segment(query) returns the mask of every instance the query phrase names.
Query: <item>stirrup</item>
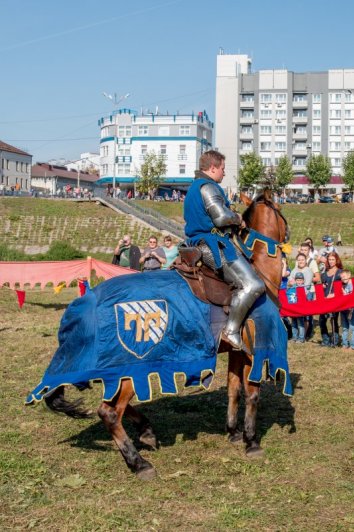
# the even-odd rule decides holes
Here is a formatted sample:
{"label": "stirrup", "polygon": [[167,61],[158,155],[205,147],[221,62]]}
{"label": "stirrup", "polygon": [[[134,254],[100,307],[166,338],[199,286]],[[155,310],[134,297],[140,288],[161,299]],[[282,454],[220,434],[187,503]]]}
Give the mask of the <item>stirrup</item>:
{"label": "stirrup", "polygon": [[242,341],[241,334],[236,332],[228,333],[224,330],[222,334],[223,339],[229,343],[235,350],[242,350],[243,343]]}

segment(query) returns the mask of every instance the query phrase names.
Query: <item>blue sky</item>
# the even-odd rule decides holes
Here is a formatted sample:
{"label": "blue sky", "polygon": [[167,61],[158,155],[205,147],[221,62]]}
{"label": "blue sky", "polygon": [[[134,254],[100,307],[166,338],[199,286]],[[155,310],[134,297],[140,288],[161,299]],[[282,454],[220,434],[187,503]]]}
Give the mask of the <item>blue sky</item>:
{"label": "blue sky", "polygon": [[179,113],[206,110],[214,120],[216,56],[220,46],[227,53],[246,53],[253,57],[253,70],[283,67],[296,72],[326,70],[330,68],[354,68],[354,34],[353,30],[354,4],[353,0],[297,0],[293,2],[286,0],[213,0],[59,0],[0,0],[0,139],[26,150],[33,155],[34,162],[55,159],[75,160],[84,151],[99,151],[98,119],[110,113],[112,106],[102,93],[131,94],[124,106],[140,111],[141,107]]}

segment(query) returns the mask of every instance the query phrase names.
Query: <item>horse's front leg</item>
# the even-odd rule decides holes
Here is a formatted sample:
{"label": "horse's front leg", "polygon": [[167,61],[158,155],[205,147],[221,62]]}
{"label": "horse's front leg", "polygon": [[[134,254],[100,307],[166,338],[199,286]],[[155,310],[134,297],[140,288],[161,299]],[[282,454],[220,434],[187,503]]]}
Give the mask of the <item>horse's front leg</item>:
{"label": "horse's front leg", "polygon": [[230,350],[229,352],[228,375],[228,397],[227,420],[226,428],[229,435],[229,442],[235,443],[243,440],[243,432],[238,425],[238,413],[240,397],[241,397],[243,373],[244,357],[243,353],[236,353]]}
{"label": "horse's front leg", "polygon": [[252,457],[261,456],[263,452],[256,438],[256,425],[257,409],[260,396],[260,385],[256,383],[252,383],[248,380],[251,369],[251,363],[247,362],[244,367],[244,373],[243,377],[244,381],[245,401],[245,405],[244,438],[246,445],[246,456]]}
{"label": "horse's front leg", "polygon": [[98,409],[98,414],[111,434],[129,468],[138,475],[138,479],[147,480],[153,478],[156,474],[155,470],[149,462],[143,459],[126,433],[122,423],[122,419],[125,411],[130,401],[134,395],[134,391],[130,380],[124,380],[120,390],[116,397],[109,403],[103,402]]}

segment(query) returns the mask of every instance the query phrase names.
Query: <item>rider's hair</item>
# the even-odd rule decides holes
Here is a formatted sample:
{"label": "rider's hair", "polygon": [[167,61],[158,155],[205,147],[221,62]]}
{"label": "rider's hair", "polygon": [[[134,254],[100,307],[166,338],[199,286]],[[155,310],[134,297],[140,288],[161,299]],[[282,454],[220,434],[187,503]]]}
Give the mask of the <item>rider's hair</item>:
{"label": "rider's hair", "polygon": [[219,152],[215,150],[210,150],[205,152],[201,155],[201,156],[199,160],[199,169],[202,171],[206,171],[210,169],[211,165],[213,165],[217,168],[219,168],[224,160],[225,160],[225,156]]}

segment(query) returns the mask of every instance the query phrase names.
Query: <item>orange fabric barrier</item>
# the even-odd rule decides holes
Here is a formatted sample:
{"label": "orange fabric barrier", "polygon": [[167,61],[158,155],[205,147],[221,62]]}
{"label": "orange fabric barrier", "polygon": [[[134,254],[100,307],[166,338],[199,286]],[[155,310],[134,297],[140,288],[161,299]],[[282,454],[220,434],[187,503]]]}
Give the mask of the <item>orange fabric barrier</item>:
{"label": "orange fabric barrier", "polygon": [[68,261],[49,261],[27,262],[12,262],[0,261],[0,287],[9,282],[10,288],[15,288],[15,283],[22,287],[29,284],[31,288],[36,284],[40,283],[43,289],[47,283],[52,282],[55,286],[64,281],[68,285],[74,280],[84,277],[90,279],[91,271],[95,270],[97,277],[102,277],[105,279],[109,279],[113,277],[127,274],[136,273],[136,271],[107,263],[87,256],[87,259]]}

